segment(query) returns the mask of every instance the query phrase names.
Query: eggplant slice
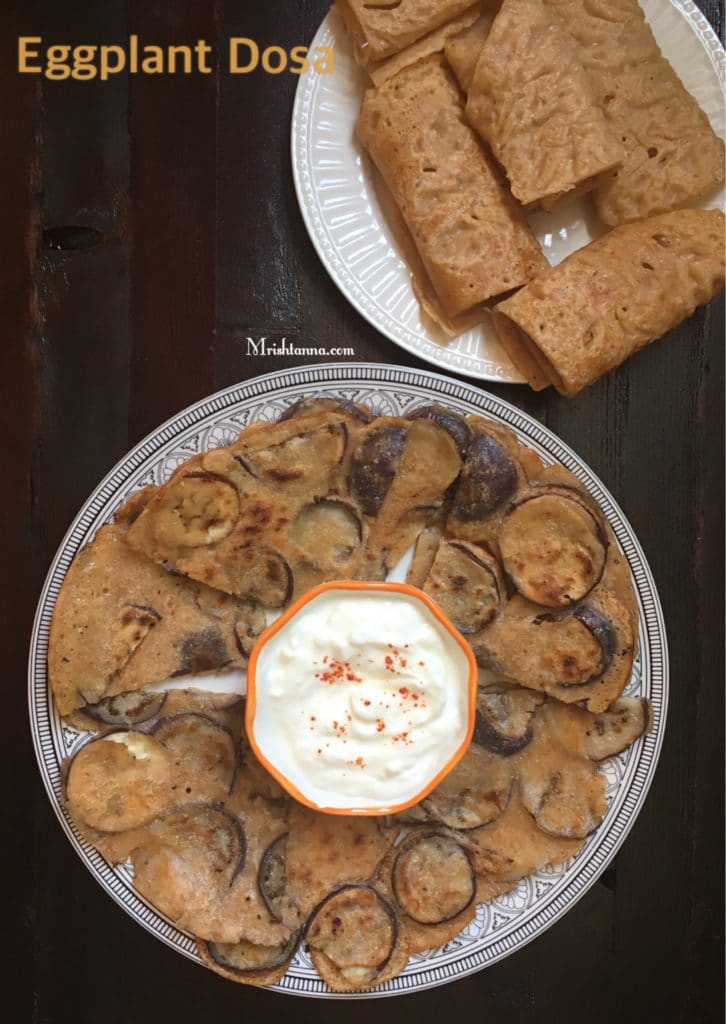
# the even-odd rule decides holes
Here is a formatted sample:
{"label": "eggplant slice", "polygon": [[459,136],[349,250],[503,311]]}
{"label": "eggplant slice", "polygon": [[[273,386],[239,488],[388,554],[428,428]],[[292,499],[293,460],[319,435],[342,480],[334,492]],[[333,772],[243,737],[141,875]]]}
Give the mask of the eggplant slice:
{"label": "eggplant slice", "polygon": [[535,729],[541,729],[564,749],[590,761],[599,762],[620,753],[632,744],[649,729],[651,722],[651,707],[648,699],[637,697],[624,697],[616,701],[604,712],[594,714],[575,704],[565,704],[557,700],[547,700],[537,718]]}
{"label": "eggplant slice", "polygon": [[395,910],[377,890],[368,884],[347,885],[331,893],[313,913],[308,924],[305,935],[313,963],[324,981],[336,992],[363,988],[383,981],[381,976],[392,957],[397,946],[399,927]]}
{"label": "eggplant slice", "polygon": [[339,499],[324,499],[302,506],[290,528],[289,537],[298,550],[302,559],[313,570],[314,582],[322,582],[326,580],[350,578],[355,575],[356,557],[359,553],[362,540],[362,523],[353,505]]}
{"label": "eggplant slice", "polygon": [[187,783],[186,794],[193,799],[199,799],[200,793],[209,788],[229,794],[233,784],[236,767],[236,755],[235,744],[231,734],[224,726],[208,717],[194,713],[180,713],[160,720],[154,728],[153,737],[172,754],[176,769]]}
{"label": "eggplant slice", "polygon": [[308,396],[298,400],[288,407],[278,419],[278,423],[312,413],[329,412],[342,414],[365,424],[370,423],[372,419],[372,413],[366,406],[354,403],[346,399],[326,396]]}
{"label": "eggplant slice", "polygon": [[155,533],[158,541],[163,544],[193,548],[217,544],[231,533],[239,517],[240,509],[237,491],[228,481],[210,474],[196,472],[183,475],[171,481],[155,497],[156,509]]}
{"label": "eggplant slice", "polygon": [[428,820],[432,820],[451,828],[463,830],[475,828],[494,820],[508,804],[514,780],[506,760],[473,743],[458,764],[419,805]]}
{"label": "eggplant slice", "polygon": [[349,485],[352,493],[365,515],[376,516],[382,505],[387,492],[396,474],[405,445],[408,432],[408,424],[404,421],[391,418],[376,421],[376,425],[365,434],[360,444],[353,453],[351,461]]}
{"label": "eggplant slice", "polygon": [[554,608],[566,607],[584,598],[601,579],[607,556],[607,537],[595,514],[582,499],[578,499],[576,491],[562,488],[556,491],[531,492],[516,504],[505,517],[499,535],[500,552],[505,571],[521,595],[535,603]]}
{"label": "eggplant slice", "polygon": [[398,904],[406,915],[419,924],[436,925],[453,919],[469,907],[475,897],[476,883],[472,866],[464,848],[452,837],[441,833],[425,831],[413,835],[404,840],[394,862],[392,873],[392,887]]}
{"label": "eggplant slice", "polygon": [[[345,454],[348,436],[345,424],[342,420],[326,422],[324,417],[313,416],[301,421],[300,431],[266,447],[257,448],[252,434],[250,447],[245,442],[243,433],[239,442],[233,446],[236,458],[255,478],[274,490],[279,490],[286,494],[302,494],[310,498],[326,496],[330,490],[333,474],[342,461]],[[293,426],[298,420],[290,420],[289,424],[283,422],[282,427]]]}
{"label": "eggplant slice", "polygon": [[453,518],[465,523],[486,520],[514,496],[519,483],[519,474],[513,459],[502,443],[493,436],[486,433],[478,433],[470,440],[454,499]]}
{"label": "eggplant slice", "polygon": [[74,818],[90,828],[107,833],[117,833],[140,827],[170,807],[178,798],[173,790],[174,776],[173,760],[165,748],[152,737],[140,732],[118,731],[87,743],[77,752],[68,766],[65,789],[69,807]]}
{"label": "eggplant slice", "polygon": [[475,652],[480,663],[529,688],[543,691],[567,703],[587,700],[589,709],[595,712],[602,711],[621,695],[629,677],[634,653],[635,638],[629,613],[614,596],[599,589],[596,600],[594,594],[588,603],[562,612],[546,612],[517,595],[511,599],[500,616],[477,637]]}
{"label": "eggplant slice", "polygon": [[86,714],[96,722],[113,727],[126,728],[137,726],[154,718],[161,712],[167,697],[166,693],[135,691],[118,694],[101,701],[94,705],[88,705],[83,709]]}
{"label": "eggplant slice", "polygon": [[458,630],[465,635],[477,633],[498,615],[504,595],[504,588],[497,562],[489,553],[482,548],[464,541],[441,541],[429,574],[423,585],[423,590],[436,601]]}
{"label": "eggplant slice", "polygon": [[511,689],[480,691],[477,697],[477,707],[473,741],[495,754],[508,757],[524,748],[532,740],[534,715],[544,699],[541,694],[530,690],[518,688]]}
{"label": "eggplant slice", "polygon": [[300,939],[300,930],[286,941],[273,946],[259,945],[244,940],[236,943],[198,942],[198,951],[204,962],[213,970],[227,979],[241,983],[261,985],[265,986],[275,984],[284,974],[297,949]]}
{"label": "eggplant slice", "polygon": [[258,874],[258,886],[261,897],[271,917],[277,921],[282,921],[289,899],[286,869],[286,853],[288,833],[283,833],[274,840],[266,849],[261,859]]}
{"label": "eggplant slice", "polygon": [[590,835],[600,824],[607,808],[605,796],[606,780],[589,761],[569,755],[560,749],[545,747],[538,757],[529,759],[521,769],[519,785],[522,802],[540,829],[551,835],[571,839],[583,839]]}
{"label": "eggplant slice", "polygon": [[246,854],[246,836],[238,818],[222,808],[211,804],[197,804],[179,808],[159,818],[147,828],[145,838],[132,853],[135,888],[163,914],[199,938],[213,938],[220,910],[235,878],[244,866]]}
{"label": "eggplant slice", "polygon": [[412,420],[423,418],[432,420],[449,433],[454,441],[461,457],[464,458],[471,438],[471,430],[464,417],[438,404],[434,403],[417,408],[407,417]]}

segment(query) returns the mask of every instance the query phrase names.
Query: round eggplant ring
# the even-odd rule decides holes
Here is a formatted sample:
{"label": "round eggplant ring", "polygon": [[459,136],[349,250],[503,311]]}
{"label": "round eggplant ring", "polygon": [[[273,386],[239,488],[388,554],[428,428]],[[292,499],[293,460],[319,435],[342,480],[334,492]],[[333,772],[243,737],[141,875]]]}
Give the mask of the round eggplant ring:
{"label": "round eggplant ring", "polygon": [[173,764],[168,753],[152,736],[138,732],[118,731],[87,743],[79,750],[68,767],[65,789],[69,807],[77,819],[97,831],[109,833],[123,832],[146,824],[169,807],[175,798],[172,789]]}
{"label": "round eggplant ring", "polygon": [[234,486],[226,480],[212,474],[198,473],[188,473],[174,480],[157,499],[158,515],[155,531],[160,543],[174,547],[179,546],[190,548],[217,544],[228,536],[236,525],[240,512],[238,493]]}
{"label": "round eggplant ring", "polygon": [[267,985],[273,984],[283,975],[299,944],[301,931],[297,930],[286,942],[272,946],[263,946],[244,941],[233,943],[198,942],[198,950],[203,960],[212,970],[229,979],[237,982]]}
{"label": "round eggplant ring", "polygon": [[458,764],[420,804],[429,819],[453,829],[466,830],[480,827],[493,821],[500,815],[509,803],[513,785],[513,780],[509,766],[503,758],[494,754],[474,742]]}
{"label": "round eggplant ring", "polygon": [[350,986],[362,987],[374,983],[384,970],[392,956],[398,940],[398,920],[394,909],[372,886],[362,883],[341,887],[326,897],[310,917],[305,935],[314,965],[323,979],[337,991]]}
{"label": "round eggplant ring", "polygon": [[522,749],[531,741],[533,733],[533,717],[544,698],[537,692],[524,689],[513,689],[501,691],[481,691],[477,698],[477,708],[473,742],[502,757],[508,757]]}
{"label": "round eggplant ring", "polygon": [[160,713],[166,700],[167,694],[147,691],[130,691],[107,698],[93,705],[88,705],[83,708],[83,712],[95,721],[110,726],[120,728],[129,728],[149,721]]}
{"label": "round eggplant ring", "polygon": [[541,830],[551,835],[569,839],[585,839],[599,826],[607,809],[605,794],[606,780],[588,760],[564,756],[553,760],[551,764],[547,764],[545,759],[531,769],[525,768],[520,779],[520,792],[523,803]]}
{"label": "round eggplant ring", "polygon": [[500,571],[495,559],[481,548],[463,541],[450,541],[442,540],[423,588],[439,605],[462,634],[469,635],[480,631],[496,616],[500,608],[504,588]]}
{"label": "round eggplant ring", "polygon": [[607,552],[607,538],[594,513],[573,495],[545,492],[531,494],[518,503],[505,518],[499,537],[500,551],[505,571],[520,594],[537,604],[549,607],[566,607],[583,598],[599,582],[604,569]]}
{"label": "round eggplant ring", "polygon": [[229,730],[219,723],[201,714],[184,712],[166,717],[158,722],[153,731],[153,736],[173,757],[185,776],[192,780],[212,781],[228,794],[231,790],[236,770],[236,753],[234,741]]}
{"label": "round eggplant ring", "polygon": [[281,904],[284,900],[287,885],[286,866],[286,852],[288,833],[286,832],[276,838],[266,849],[261,859],[258,872],[258,888],[263,902],[272,918],[278,922],[282,921],[282,909]]}
{"label": "round eggplant ring", "polygon": [[421,924],[430,925],[442,923],[452,919],[470,906],[476,894],[476,880],[468,855],[461,845],[449,836],[436,832],[424,832],[416,834],[404,841],[394,863],[392,874],[392,884],[395,897],[402,910],[413,920]]}

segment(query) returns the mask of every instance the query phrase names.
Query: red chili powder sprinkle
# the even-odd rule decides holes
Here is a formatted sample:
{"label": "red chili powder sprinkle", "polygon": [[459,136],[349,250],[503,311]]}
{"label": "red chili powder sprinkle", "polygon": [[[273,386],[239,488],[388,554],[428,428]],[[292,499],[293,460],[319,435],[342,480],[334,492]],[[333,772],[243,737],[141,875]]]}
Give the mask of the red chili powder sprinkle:
{"label": "red chili powder sprinkle", "polygon": [[371,702],[371,701],[367,699],[363,701],[363,702],[365,706],[370,706]]}
{"label": "red chili powder sprinkle", "polygon": [[382,732],[385,728],[385,722],[381,719],[377,719],[376,722],[376,729],[378,733]]}

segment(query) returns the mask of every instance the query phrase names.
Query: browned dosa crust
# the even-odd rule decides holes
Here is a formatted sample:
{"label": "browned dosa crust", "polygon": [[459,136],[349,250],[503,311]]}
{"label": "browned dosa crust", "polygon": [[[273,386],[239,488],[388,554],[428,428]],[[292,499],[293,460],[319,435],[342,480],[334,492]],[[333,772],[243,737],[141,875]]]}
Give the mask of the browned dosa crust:
{"label": "browned dosa crust", "polygon": [[494,165],[464,121],[460,92],[442,56],[437,54],[406,68],[379,88],[366,92],[358,124],[358,135],[372,157],[403,216],[446,315],[451,318],[487,300],[519,287],[545,267],[546,261],[517,203],[513,200]]}
{"label": "browned dosa crust", "polygon": [[653,340],[665,334],[724,288],[724,214],[716,210],[681,210],[618,227],[567,258],[496,307],[493,313],[499,337],[512,359],[525,374],[530,366],[521,356],[522,350],[540,367],[545,367],[553,384],[562,395],[573,396]]}
{"label": "browned dosa crust", "polygon": [[708,119],[662,54],[637,0],[545,0],[552,15],[558,17],[578,47],[578,53],[596,91],[610,125],[626,149],[622,168],[598,187],[593,196],[601,219],[610,226],[682,207],[724,180],[724,145],[712,129]]}
{"label": "browned dosa crust", "polygon": [[552,201],[577,188],[581,192],[594,184],[600,176],[621,164],[624,153],[601,108],[599,98],[581,62],[578,47],[546,6],[545,0],[504,0],[482,47],[468,94],[467,117],[488,144],[506,171],[514,195],[521,203],[550,206]]}

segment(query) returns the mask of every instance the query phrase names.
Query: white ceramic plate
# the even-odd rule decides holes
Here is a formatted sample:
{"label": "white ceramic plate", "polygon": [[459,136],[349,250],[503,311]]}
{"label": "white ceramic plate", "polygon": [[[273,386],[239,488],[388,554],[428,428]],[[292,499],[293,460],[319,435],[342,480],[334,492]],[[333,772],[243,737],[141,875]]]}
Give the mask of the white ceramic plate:
{"label": "white ceramic plate", "polygon": [[[384,996],[424,989],[467,975],[503,958],[530,941],[565,913],[593,884],[622,843],[641,806],[653,776],[662,741],[667,707],[668,665],[664,622],[653,579],[634,533],[609,493],[576,455],[544,427],[520,411],[473,386],[432,373],[374,364],[340,364],[309,367],[270,374],[213,395],[177,415],[146,438],[108,474],[81,509],[57,552],[41,594],[33,630],[29,664],[29,702],[32,733],[39,766],[52,806],[73,846],[100,885],[139,923],[182,954],[199,963],[194,940],[159,914],[134,891],[127,868],[113,868],[82,838],[61,803],[61,763],[75,751],[85,736],[62,724],[49,697],[46,674],[48,631],[58,591],[73,557],[131,494],[147,484],[164,482],[178,465],[196,452],[232,442],[242,427],[256,420],[274,420],[290,403],[308,394],[331,394],[370,404],[377,414],[402,415],[416,406],[435,399],[461,413],[479,412],[512,428],[523,443],[535,449],[546,463],[560,462],[583,482],[602,508],[632,569],[639,609],[639,641],[628,693],[647,696],[653,704],[654,729],[605,766],[609,807],[603,822],[578,855],[564,865],[543,870],[520,881],[513,891],[480,907],[469,927],[443,948],[412,957],[404,973],[369,995]],[[305,950],[301,950],[276,989],[301,995],[334,997],[318,977]]]}
{"label": "white ceramic plate", "polygon": [[[355,123],[368,76],[356,65],[341,17],[332,11],[324,20],[311,45],[334,47],[336,63],[333,75],[310,73],[300,77],[292,118],[292,165],[298,200],[309,235],[328,273],[352,305],[379,331],[406,350],[440,368],[478,379],[515,382],[524,380],[503,351],[490,323],[479,325],[453,340],[422,314],[412,290],[408,268],[380,210],[371,182],[368,161],[354,137]],[[723,89],[726,78],[726,53],[706,18],[690,0],[640,0],[663,53],[710,118],[716,132],[724,137],[724,110]],[[555,265],[602,233],[585,197],[565,204],[553,214],[538,212],[529,219],[549,262]],[[707,198],[703,205],[724,207],[724,190]]]}

